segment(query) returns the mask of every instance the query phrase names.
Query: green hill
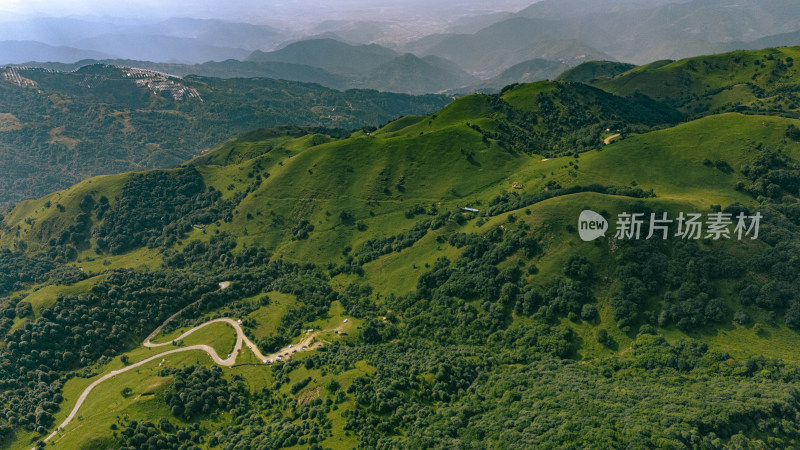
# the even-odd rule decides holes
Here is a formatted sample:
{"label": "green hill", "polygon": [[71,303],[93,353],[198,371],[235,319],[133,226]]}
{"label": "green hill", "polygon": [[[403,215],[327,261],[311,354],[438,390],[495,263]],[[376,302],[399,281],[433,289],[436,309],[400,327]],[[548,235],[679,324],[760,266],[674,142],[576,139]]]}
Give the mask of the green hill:
{"label": "green hill", "polygon": [[[339,76],[347,81],[332,87],[365,88],[383,91],[419,94],[438,92],[466,86],[477,80],[455,64],[445,59],[434,56],[418,57],[409,53],[399,55],[394,51],[376,44],[364,45],[351,45],[332,38],[304,40],[290,44],[282,49],[268,53],[256,51],[249,57],[247,62],[261,64],[288,63],[297,64],[330,72]],[[318,75],[323,85],[330,81]]]}
{"label": "green hill", "polygon": [[635,65],[631,64],[608,61],[590,61],[564,71],[558,77],[559,80],[574,82],[581,82],[585,83],[600,79],[612,78],[636,67]]}
{"label": "green hill", "polygon": [[[800,324],[797,254],[799,244],[800,124],[788,109],[779,114],[758,114],[758,101],[773,105],[771,97],[750,97],[750,91],[731,90],[753,104],[747,113],[728,111],[688,120],[682,97],[651,96],[661,85],[628,93],[619,82],[627,76],[653,77],[676,62],[640,67],[607,81],[609,92],[583,84],[557,81],[507,86],[500,94],[464,96],[433,114],[403,116],[379,128],[346,133],[320,127],[276,126],[243,134],[176,168],[97,177],[17,206],[3,218],[0,234],[0,435],[10,448],[28,448],[50,435],[68,418],[82,392],[97,382],[71,420],[46,443],[55,448],[179,447],[185,445],[214,448],[491,448],[500,447],[783,448],[797,446],[799,358],[795,350]],[[717,213],[761,217],[759,231],[715,239],[707,227],[698,239],[681,237],[677,221],[668,225],[668,239],[644,225],[639,240],[615,233],[626,213],[659,218],[699,213],[706,223]],[[588,209],[608,220],[606,236],[587,243],[580,236],[579,214]],[[235,350],[236,324],[258,350]],[[792,87],[792,79],[762,79],[763,90]],[[698,67],[718,65],[718,55],[694,60]],[[703,80],[725,80],[721,67]],[[729,70],[730,81],[748,75]],[[193,328],[224,317],[228,322]]]}
{"label": "green hill", "polygon": [[798,77],[797,69],[794,64],[794,59],[800,57],[800,47],[784,47],[775,49],[740,51],[641,66],[610,80],[596,80],[593,85],[622,96],[642,94],[671,105],[691,115],[699,116],[729,111],[750,112],[762,114],[796,115],[797,105],[792,94],[796,88]]}
{"label": "green hill", "polygon": [[74,72],[56,72],[40,69],[0,68],[0,149],[0,168],[6,175],[0,178],[0,209],[23,199],[37,197],[95,175],[173,166],[218,145],[231,136],[256,128],[292,124],[352,129],[383,124],[399,115],[432,112],[452,101],[446,96],[413,97],[406,95],[360,90],[336,91],[316,85],[261,78],[221,79],[190,76],[180,79],[144,70],[95,65],[81,68]]}

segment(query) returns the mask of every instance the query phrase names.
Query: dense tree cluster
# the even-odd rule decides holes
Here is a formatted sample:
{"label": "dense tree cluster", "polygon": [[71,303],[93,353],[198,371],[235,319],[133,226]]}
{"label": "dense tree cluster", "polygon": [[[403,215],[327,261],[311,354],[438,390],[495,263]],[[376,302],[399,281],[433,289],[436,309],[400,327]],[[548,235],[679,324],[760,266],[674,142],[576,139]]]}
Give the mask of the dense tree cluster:
{"label": "dense tree cluster", "polygon": [[310,233],[314,230],[315,226],[306,220],[302,220],[293,227],[292,232],[292,240],[303,240],[308,238]]}
{"label": "dense tree cluster", "polygon": [[239,406],[246,404],[248,391],[241,379],[235,380],[232,384],[223,377],[222,371],[217,365],[209,369],[201,366],[188,366],[182,369],[168,370],[162,370],[158,376],[172,375],[174,379],[165,395],[165,400],[174,416],[183,419],[189,419],[199,416],[206,416],[220,410],[230,410]]}
{"label": "dense tree cluster", "polygon": [[[467,219],[463,213],[450,211],[440,212],[432,208],[429,213],[434,218],[416,223],[411,229],[392,236],[368,239],[361,247],[345,257],[345,265],[330,267],[330,275],[334,276],[340,273],[362,273],[361,266],[393,252],[399,252],[413,245],[425,236],[429,230],[437,230],[450,223],[464,224]],[[414,213],[409,215],[413,218],[418,213]],[[412,211],[419,211],[412,207]]]}
{"label": "dense tree cluster", "polygon": [[154,247],[158,246],[169,247],[180,239],[195,225],[202,225],[226,218],[230,219],[235,202],[229,201],[222,201],[220,192],[212,188],[206,189],[202,176],[193,166],[170,171],[156,171],[133,175],[124,185],[115,206],[105,213],[103,222],[96,230],[98,248],[117,254],[142,246]]}
{"label": "dense tree cluster", "polygon": [[271,335],[258,340],[257,344],[260,349],[268,354],[276,352],[291,343],[291,340],[287,337],[283,335]]}
{"label": "dense tree cluster", "polygon": [[[498,227],[481,236],[456,234],[450,238],[451,244],[464,249],[461,255],[455,262],[442,257],[428,270],[419,277],[416,292],[399,297],[389,296],[387,307],[401,316],[406,326],[399,331],[405,339],[452,345],[458,344],[488,345],[496,351],[510,354],[511,359],[528,359],[535,353],[543,352],[565,356],[571,352],[570,335],[568,330],[543,322],[522,326],[509,327],[512,310],[517,309],[529,313],[539,306],[540,294],[529,285],[518,264],[501,269],[497,266],[513,255],[529,260],[541,251],[538,242],[524,230],[524,225],[521,221],[516,229],[505,231]],[[524,342],[532,345],[528,348],[515,346]]]}
{"label": "dense tree cluster", "polygon": [[742,168],[742,174],[751,181],[750,185],[742,185],[738,187],[756,198],[776,200],[780,201],[784,195],[788,195],[794,198],[800,196],[800,164],[778,151],[764,149],[760,144],[755,147],[758,152],[753,162]]}
{"label": "dense tree cluster", "polygon": [[51,426],[52,413],[56,411],[61,400],[59,391],[64,381],[64,371],[89,365],[103,357],[112,357],[130,345],[133,340],[139,341],[152,331],[153,324],[164,320],[170,315],[202,294],[213,289],[214,285],[197,276],[173,277],[161,272],[139,272],[124,270],[109,274],[106,279],[94,287],[88,295],[58,297],[53,305],[40,311],[40,317],[9,334],[0,352],[0,416],[13,425],[33,429]]}
{"label": "dense tree cluster", "polygon": [[197,424],[181,427],[176,426],[163,417],[157,425],[151,422],[140,422],[135,420],[124,424],[120,432],[114,432],[120,449],[127,450],[189,450],[200,449],[199,445],[205,442],[205,431]]}
{"label": "dense tree cluster", "polygon": [[28,283],[35,282],[39,282],[47,280],[51,272],[57,267],[57,263],[44,255],[31,255],[21,252],[14,252],[7,250],[0,250],[0,296],[21,289]]}
{"label": "dense tree cluster", "polygon": [[238,246],[235,237],[228,233],[219,233],[210,237],[208,242],[197,240],[190,242],[179,251],[172,249],[164,250],[164,259],[165,265],[171,268],[191,268],[195,270],[207,270],[211,271],[230,270],[239,267],[260,267],[265,265],[269,262],[270,254],[261,247],[249,247],[236,254],[232,251]]}
{"label": "dense tree cluster", "polygon": [[[625,331],[629,331],[637,324],[642,322],[663,326],[674,324],[683,331],[695,331],[708,324],[724,322],[730,311],[726,304],[720,300],[716,280],[737,279],[744,273],[742,266],[735,258],[723,251],[703,250],[694,240],[684,241],[643,240],[620,242],[615,276],[619,281],[620,288],[613,294],[612,305],[618,326]],[[662,295],[664,302],[659,313],[653,306],[652,298]]]}
{"label": "dense tree cluster", "polygon": [[213,444],[219,444],[223,449],[230,450],[245,448],[264,448],[277,449],[298,446],[315,450],[323,449],[320,443],[331,436],[332,423],[327,415],[338,406],[332,398],[323,399],[319,398],[304,402],[289,398],[281,397],[268,390],[252,395],[253,409],[240,411],[234,418],[234,424],[217,431],[208,441]]}
{"label": "dense tree cluster", "polygon": [[339,299],[346,311],[348,315],[359,318],[373,317],[378,314],[378,306],[371,300],[373,292],[372,286],[367,284],[351,283],[344,290]]}
{"label": "dense tree cluster", "polygon": [[[532,363],[515,370],[497,369],[480,374],[476,382],[467,388],[457,402],[438,403],[437,411],[409,424],[401,439],[388,433],[369,433],[370,440],[362,439],[362,445],[371,447],[406,445],[418,448],[441,447],[457,448],[479,446],[487,442],[507,447],[597,446],[613,448],[624,446],[651,448],[671,447],[726,448],[730,445],[773,447],[792,446],[800,431],[794,418],[798,411],[798,390],[785,388],[787,379],[796,379],[797,372],[786,376],[785,368],[775,362],[751,360],[741,364],[726,364],[727,355],[712,354],[700,346],[690,344],[671,346],[654,336],[645,335],[637,341],[632,358],[605,359],[586,365],[554,360]],[[763,367],[767,368],[764,376],[758,371]]]}
{"label": "dense tree cluster", "polygon": [[625,196],[635,198],[650,198],[655,197],[655,193],[651,190],[645,191],[640,188],[621,186],[605,186],[598,184],[594,184],[586,186],[571,186],[564,189],[554,181],[551,185],[550,182],[544,191],[521,193],[504,191],[490,201],[489,206],[486,211],[481,213],[489,216],[493,216],[520,209],[552,198],[584,192],[592,192],[611,195]]}
{"label": "dense tree cluster", "polygon": [[536,96],[537,112],[525,111],[511,106],[503,98],[503,93],[487,97],[490,106],[503,116],[505,120],[498,120],[495,131],[485,130],[476,125],[470,125],[484,136],[484,140],[493,139],[506,149],[515,153],[533,153],[551,157],[596,149],[602,145],[602,137],[608,128],[619,132],[645,132],[659,126],[677,123],[682,119],[682,115],[676,111],[643,95],[636,95],[629,98],[621,98],[581,83],[558,83],[552,92],[540,93]]}
{"label": "dense tree cluster", "polygon": [[346,264],[360,266],[369,262],[373,261],[381,256],[394,252],[398,252],[411,246],[427,234],[431,226],[430,221],[426,221],[417,224],[409,230],[396,235],[390,236],[383,238],[373,238],[366,241],[363,246],[346,258]]}

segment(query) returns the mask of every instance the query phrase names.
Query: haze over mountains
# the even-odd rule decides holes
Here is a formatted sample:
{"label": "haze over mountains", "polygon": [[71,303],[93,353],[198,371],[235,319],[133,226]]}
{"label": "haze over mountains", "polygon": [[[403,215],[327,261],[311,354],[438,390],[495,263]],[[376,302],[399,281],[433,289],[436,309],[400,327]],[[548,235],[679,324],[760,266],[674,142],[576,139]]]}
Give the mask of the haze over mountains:
{"label": "haze over mountains", "polygon": [[[673,59],[725,51],[800,44],[800,4],[789,0],[616,0],[601,2],[586,0],[544,0],[528,5],[510,1],[487,7],[470,1],[440,3],[434,8],[416,1],[368,5],[355,0],[332,3],[291,19],[289,5],[276,5],[271,15],[254,9],[246,20],[220,14],[223,19],[174,17],[140,19],[35,17],[0,20],[0,64],[56,62],[83,65],[99,61],[117,64],[123,60],[135,67],[161,68],[175,75],[193,74],[222,77],[266,77],[318,83],[334,89],[365,88],[418,94],[439,91],[469,92],[479,89],[499,89],[510,83],[555,78],[564,70],[594,59],[640,64],[661,59]],[[205,17],[202,9],[185,9],[184,14]],[[172,64],[157,67],[147,63]]]}

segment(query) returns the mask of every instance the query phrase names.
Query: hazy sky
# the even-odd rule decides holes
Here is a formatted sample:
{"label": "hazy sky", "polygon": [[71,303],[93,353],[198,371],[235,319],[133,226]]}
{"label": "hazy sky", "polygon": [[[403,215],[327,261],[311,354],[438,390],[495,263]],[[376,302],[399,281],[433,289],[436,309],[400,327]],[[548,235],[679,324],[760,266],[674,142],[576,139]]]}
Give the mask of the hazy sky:
{"label": "hazy sky", "polygon": [[8,19],[17,19],[12,15],[83,16],[106,16],[147,19],[173,17],[217,18],[221,19],[244,21],[252,23],[273,23],[287,21],[299,23],[329,19],[389,20],[410,17],[458,16],[480,11],[518,11],[537,0],[308,0],[132,0],[0,0],[0,16],[4,12]]}

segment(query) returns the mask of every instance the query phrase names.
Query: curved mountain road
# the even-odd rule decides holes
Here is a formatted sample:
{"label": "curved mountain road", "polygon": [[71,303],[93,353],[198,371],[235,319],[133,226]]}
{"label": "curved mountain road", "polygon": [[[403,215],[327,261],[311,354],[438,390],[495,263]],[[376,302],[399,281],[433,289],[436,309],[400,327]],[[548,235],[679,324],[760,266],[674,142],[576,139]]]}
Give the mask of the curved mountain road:
{"label": "curved mountain road", "polygon": [[[163,343],[155,343],[151,342],[164,326],[180,314],[182,310],[170,317],[150,334],[143,342],[144,347],[155,348],[170,345],[209,325],[222,322],[230,325],[235,329],[237,336],[236,343],[232,352],[226,359],[222,359],[217,353],[215,349],[210,346],[202,344],[177,348],[162,352],[135,363],[102,376],[93,382],[81,393],[72,410],[65,420],[50,434],[42,441],[46,442],[56,436],[58,432],[68,425],[75,417],[84,402],[93,389],[101,383],[115,376],[137,368],[143,365],[168,355],[182,352],[199,350],[207,353],[216,364],[229,367],[234,365],[243,345],[247,346],[259,360],[272,362],[279,356],[287,356],[298,351],[311,350],[301,348],[310,344],[321,330],[309,335],[294,348],[290,346],[268,356],[263,355],[255,344],[244,334],[239,321],[228,318],[220,318],[209,321],[190,329],[173,340]],[[221,283],[221,290],[228,286]]]}

